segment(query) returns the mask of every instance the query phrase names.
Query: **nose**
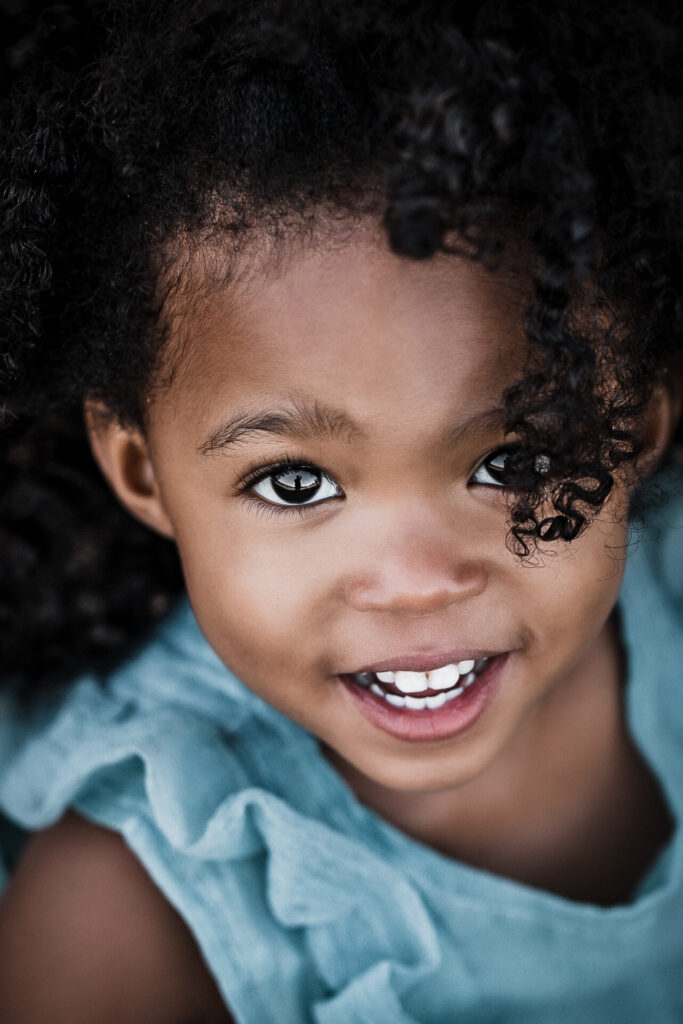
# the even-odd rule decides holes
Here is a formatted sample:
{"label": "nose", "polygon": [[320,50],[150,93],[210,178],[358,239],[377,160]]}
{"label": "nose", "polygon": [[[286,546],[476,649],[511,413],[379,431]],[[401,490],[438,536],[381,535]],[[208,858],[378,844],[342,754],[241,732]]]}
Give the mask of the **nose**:
{"label": "nose", "polygon": [[477,596],[485,590],[488,578],[486,560],[474,550],[469,550],[460,530],[454,535],[453,523],[449,526],[424,522],[405,525],[403,529],[388,529],[379,537],[368,537],[363,545],[362,560],[347,589],[347,602],[357,610],[422,615],[432,614],[445,609],[454,603]]}

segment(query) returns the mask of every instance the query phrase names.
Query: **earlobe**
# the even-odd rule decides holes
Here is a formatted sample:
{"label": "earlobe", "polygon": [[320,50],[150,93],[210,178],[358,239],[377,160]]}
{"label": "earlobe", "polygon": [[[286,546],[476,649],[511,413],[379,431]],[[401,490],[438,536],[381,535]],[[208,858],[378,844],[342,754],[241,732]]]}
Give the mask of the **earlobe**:
{"label": "earlobe", "polygon": [[84,415],[86,430],[93,455],[108,483],[119,500],[130,513],[146,525],[170,539],[174,539],[174,529],[166,510],[160,493],[147,443],[142,433],[136,428],[123,426],[99,403],[88,400],[84,403]]}
{"label": "earlobe", "polygon": [[639,464],[646,474],[652,473],[662,459],[674,436],[681,411],[680,395],[674,392],[668,387],[662,385],[656,388],[651,398],[645,414],[643,428],[643,448],[639,460]]}

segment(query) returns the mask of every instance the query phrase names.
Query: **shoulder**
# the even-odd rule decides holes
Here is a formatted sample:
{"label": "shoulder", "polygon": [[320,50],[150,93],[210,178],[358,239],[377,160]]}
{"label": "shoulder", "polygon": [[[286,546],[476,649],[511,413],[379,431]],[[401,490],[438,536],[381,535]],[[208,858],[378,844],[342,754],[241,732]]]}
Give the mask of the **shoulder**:
{"label": "shoulder", "polygon": [[118,834],[90,823],[70,811],[60,822],[32,838],[0,903],[0,1019],[6,1024],[30,1024],[49,1019],[52,1024],[103,1024],[122,1021],[138,1024],[230,1024],[231,1019],[186,925],[155,886]]}

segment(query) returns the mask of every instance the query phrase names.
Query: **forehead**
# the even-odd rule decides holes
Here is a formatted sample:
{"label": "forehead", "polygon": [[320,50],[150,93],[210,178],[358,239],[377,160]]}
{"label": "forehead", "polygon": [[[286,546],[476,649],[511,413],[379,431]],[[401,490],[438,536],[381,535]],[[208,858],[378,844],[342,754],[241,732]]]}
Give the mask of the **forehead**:
{"label": "forehead", "polygon": [[401,403],[406,416],[442,401],[491,402],[523,370],[527,349],[521,318],[527,297],[524,279],[510,270],[490,272],[474,261],[443,254],[419,262],[390,253],[381,229],[373,225],[285,245],[246,261],[232,280],[205,281],[184,306],[180,301],[174,321],[179,342],[171,384],[160,392],[162,405],[181,412],[191,410],[201,420],[236,403],[256,409],[265,402],[305,395],[346,409],[352,415],[367,414],[369,408]]}

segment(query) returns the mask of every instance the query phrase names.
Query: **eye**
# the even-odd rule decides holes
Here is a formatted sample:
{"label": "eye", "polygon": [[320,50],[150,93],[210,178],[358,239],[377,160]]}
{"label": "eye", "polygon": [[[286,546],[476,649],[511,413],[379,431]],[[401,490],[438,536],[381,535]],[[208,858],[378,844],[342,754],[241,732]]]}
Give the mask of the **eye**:
{"label": "eye", "polygon": [[300,506],[319,503],[333,497],[341,497],[343,492],[325,473],[315,467],[302,464],[298,464],[275,467],[268,473],[262,476],[250,485],[250,490],[270,504],[282,506]]}
{"label": "eye", "polygon": [[475,484],[498,487],[505,486],[505,471],[506,463],[511,453],[510,449],[503,449],[492,453],[486,457],[472,475],[470,482]]}
{"label": "eye", "polygon": [[[469,483],[495,487],[505,487],[509,485],[506,475],[507,462],[515,450],[511,448],[503,448],[490,453],[480,464],[470,479]],[[534,463],[534,470],[537,476],[542,477],[549,473],[551,468],[551,461],[549,456],[542,454],[536,457]]]}

